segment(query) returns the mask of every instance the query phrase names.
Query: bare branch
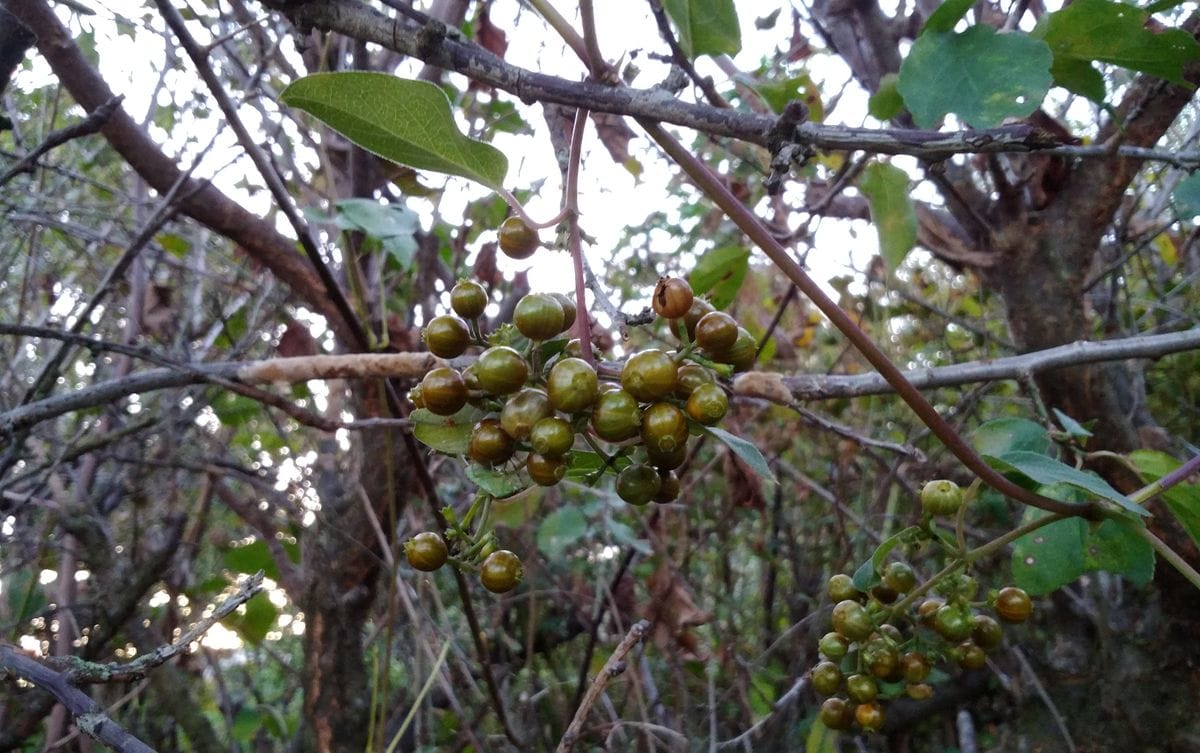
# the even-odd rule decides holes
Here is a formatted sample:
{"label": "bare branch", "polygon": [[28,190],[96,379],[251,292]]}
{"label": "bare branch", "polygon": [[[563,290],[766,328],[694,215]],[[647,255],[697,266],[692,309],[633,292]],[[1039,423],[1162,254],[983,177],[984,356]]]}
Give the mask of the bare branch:
{"label": "bare branch", "polygon": [[[1016,356],[904,372],[906,378],[919,389],[924,389],[1016,378],[1061,367],[1089,363],[1137,358],[1155,358],[1172,353],[1200,348],[1200,328],[1175,333],[1143,336],[1099,342],[1079,342]],[[807,375],[787,376],[762,372],[752,372],[739,376],[734,383],[734,394],[764,398],[784,405],[803,400],[814,400],[890,393],[894,389],[877,373],[854,375]]]}
{"label": "bare branch", "polygon": [[123,100],[123,96],[115,96],[94,110],[79,122],[55,131],[48,135],[39,145],[0,176],[0,187],[5,184],[18,174],[29,171],[39,158],[51,150],[72,140],[97,133],[108,120]]}
{"label": "bare branch", "polygon": [[610,680],[623,672],[625,668],[624,658],[644,636],[651,626],[647,620],[639,620],[632,627],[608,659],[588,690],[583,699],[557,748],[555,753],[568,753],[576,742],[580,731],[591,708],[602,693]]}
{"label": "bare branch", "polygon": [[0,643],[0,674],[7,674],[24,679],[50,693],[71,713],[79,729],[119,753],[156,753],[153,749],[132,735],[108,716],[103,708],[83,692],[70,684],[66,676],[19,652],[12,645]]}

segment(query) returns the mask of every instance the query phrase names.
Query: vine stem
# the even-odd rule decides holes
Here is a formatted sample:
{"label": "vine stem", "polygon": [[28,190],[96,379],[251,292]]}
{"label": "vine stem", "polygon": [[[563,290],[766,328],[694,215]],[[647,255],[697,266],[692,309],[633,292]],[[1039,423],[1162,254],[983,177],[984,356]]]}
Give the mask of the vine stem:
{"label": "vine stem", "polygon": [[582,357],[588,363],[594,367],[595,361],[591,345],[591,327],[585,297],[586,284],[584,275],[581,236],[578,219],[578,186],[583,136],[587,126],[588,110],[580,108],[576,112],[572,133],[565,191],[565,210],[569,231],[568,242],[574,268],[576,307],[576,317],[575,328],[580,341]]}
{"label": "vine stem", "polygon": [[1180,483],[1191,475],[1200,471],[1200,453],[1182,464],[1177,468],[1156,481],[1152,482],[1138,491],[1130,495],[1130,499],[1140,504],[1144,503],[1153,497]]}
{"label": "vine stem", "polygon": [[823,313],[877,370],[939,440],[969,469],[993,489],[1020,502],[1055,513],[1097,520],[1104,518],[1104,508],[1093,502],[1067,502],[1051,499],[1018,486],[989,466],[904,376],[902,372],[854,321],[819,286],[800,266],[753,212],[732,194],[712,171],[656,122],[638,119],[643,128],[709,198],[721,208],[734,222]]}
{"label": "vine stem", "polygon": [[1048,525],[1074,516],[1067,514],[1053,513],[1024,524],[1015,529],[957,557],[949,564],[903,598],[892,607],[890,613],[892,617],[902,614],[918,600],[931,590],[945,578],[974,562],[988,557],[1014,541],[1039,529]]}
{"label": "vine stem", "polygon": [[1135,530],[1160,556],[1170,564],[1198,589],[1200,589],[1200,573],[1169,546],[1144,526],[1136,526]]}

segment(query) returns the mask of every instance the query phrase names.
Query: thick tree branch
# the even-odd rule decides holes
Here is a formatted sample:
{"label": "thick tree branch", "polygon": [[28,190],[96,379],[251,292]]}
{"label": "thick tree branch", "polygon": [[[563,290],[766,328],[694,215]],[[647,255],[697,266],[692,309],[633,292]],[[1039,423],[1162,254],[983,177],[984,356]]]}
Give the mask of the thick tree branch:
{"label": "thick tree branch", "polygon": [[[526,102],[548,102],[679,125],[717,136],[724,136],[766,146],[777,120],[769,116],[680,101],[665,90],[605,86],[597,83],[572,81],[514,66],[471,42],[448,36],[432,47],[423,28],[387,16],[363,4],[339,0],[325,0],[296,4],[276,2],[271,3],[301,28],[319,28],[375,43],[513,94]],[[1097,148],[1068,145],[1030,124],[949,133],[908,129],[872,129],[825,125],[806,122],[795,128],[794,139],[799,146],[825,151],[861,150],[881,154],[906,154],[933,161],[968,153],[1037,152],[1082,157],[1098,157],[1112,154]],[[1126,148],[1116,150],[1123,156],[1138,160],[1152,159],[1187,165],[1200,165],[1200,153]]]}

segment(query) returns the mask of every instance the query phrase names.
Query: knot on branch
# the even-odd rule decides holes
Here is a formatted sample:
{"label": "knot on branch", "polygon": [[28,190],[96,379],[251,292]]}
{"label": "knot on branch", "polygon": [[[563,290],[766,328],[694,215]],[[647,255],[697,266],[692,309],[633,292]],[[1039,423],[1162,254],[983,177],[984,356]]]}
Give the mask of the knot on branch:
{"label": "knot on branch", "polygon": [[782,188],[783,180],[789,173],[793,164],[801,166],[816,153],[811,146],[800,143],[797,139],[797,128],[808,118],[809,109],[802,101],[792,100],[784,109],[768,134],[767,145],[771,153],[771,172],[765,182],[765,188],[770,195],[777,195]]}

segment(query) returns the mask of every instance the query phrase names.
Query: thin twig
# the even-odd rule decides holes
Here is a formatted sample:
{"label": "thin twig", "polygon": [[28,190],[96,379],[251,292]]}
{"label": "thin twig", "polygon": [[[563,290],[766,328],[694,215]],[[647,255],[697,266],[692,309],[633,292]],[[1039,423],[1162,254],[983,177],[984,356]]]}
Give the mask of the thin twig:
{"label": "thin twig", "polygon": [[39,158],[51,150],[72,140],[94,134],[100,131],[124,99],[123,94],[113,97],[90,113],[79,122],[53,132],[46,137],[39,145],[0,176],[0,186],[4,185],[19,173],[29,171]]}
{"label": "thin twig", "polygon": [[635,623],[610,656],[584,696],[583,700],[576,712],[556,750],[556,753],[568,753],[576,742],[583,724],[591,708],[604,690],[610,680],[625,671],[624,658],[644,636],[650,628],[650,623],[644,619]]}
{"label": "thin twig", "polygon": [[1015,646],[1010,649],[1021,665],[1022,673],[1031,684],[1051,715],[1065,742],[1069,753],[1074,753],[1077,749],[1063,716],[1053,701],[1020,648]]}
{"label": "thin twig", "polygon": [[190,645],[201,638],[211,627],[262,591],[264,574],[260,571],[242,580],[236,592],[228,597],[207,616],[203,618],[171,644],[160,647],[129,662],[100,664],[75,660],[68,656],[64,661],[69,668],[65,670],[66,679],[73,684],[84,683],[126,682],[143,678],[147,671],[164,663],[186,651]]}

